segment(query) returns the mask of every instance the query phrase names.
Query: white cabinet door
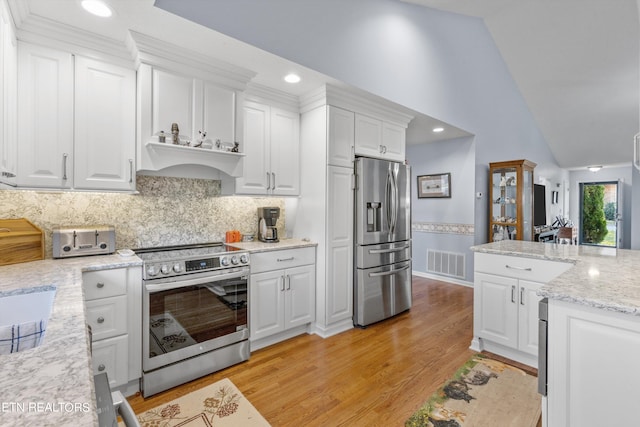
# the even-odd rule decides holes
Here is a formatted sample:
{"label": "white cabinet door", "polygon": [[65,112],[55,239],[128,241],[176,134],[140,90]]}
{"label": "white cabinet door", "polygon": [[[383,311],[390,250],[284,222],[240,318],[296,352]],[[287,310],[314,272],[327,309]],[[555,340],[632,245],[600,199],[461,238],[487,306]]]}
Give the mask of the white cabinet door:
{"label": "white cabinet door", "polygon": [[327,161],[329,165],[353,168],[354,153],[355,123],[354,113],[337,107],[328,106],[328,128],[327,132],[328,138],[328,159]]}
{"label": "white cabinet door", "polygon": [[244,150],[245,156],[244,161],[243,176],[236,179],[236,193],[241,194],[266,194],[271,185],[270,164],[270,143],[269,139],[270,131],[270,110],[268,106],[262,104],[246,101],[243,110],[243,130]]}
{"label": "white cabinet door", "polygon": [[518,301],[519,301],[518,308],[519,312],[518,317],[518,349],[533,356],[538,357],[538,320],[539,316],[538,303],[542,298],[536,295],[537,290],[543,285],[541,283],[519,280]]}
{"label": "white cabinet door", "polygon": [[271,191],[272,195],[295,195],[299,194],[300,171],[299,166],[300,162],[299,153],[299,114],[292,112],[271,107],[270,144],[270,157]]}
{"label": "white cabinet door", "polygon": [[177,123],[179,128],[179,134],[189,138],[193,138],[194,132],[194,113],[195,102],[196,82],[194,78],[176,74],[154,68],[152,74],[152,134],[154,135],[163,130],[167,135],[168,142],[171,143],[171,128],[173,123]]}
{"label": "white cabinet door", "polygon": [[75,57],[75,85],[74,188],[85,189],[135,190],[135,70],[81,57]]}
{"label": "white cabinet door", "polygon": [[353,191],[352,186],[353,170],[349,168],[329,166],[327,180],[327,243],[327,273],[325,303],[324,309],[327,323],[331,324],[346,319],[350,319],[353,315]]}
{"label": "white cabinet door", "polygon": [[18,136],[18,170],[17,184],[22,186],[70,188],[73,180],[73,58],[71,54],[47,48],[19,42],[18,55]]}
{"label": "white cabinet door", "polygon": [[298,267],[289,269],[284,272],[286,281],[285,294],[285,328],[290,328],[310,323],[315,320],[315,267],[312,265]]}
{"label": "white cabinet door", "polygon": [[475,325],[478,336],[508,347],[516,348],[518,344],[518,308],[517,304],[518,280],[511,278],[481,273],[475,273],[474,286],[478,287],[478,292],[474,295],[479,298],[477,302],[481,308],[477,318],[479,323]]}
{"label": "white cabinet door", "polygon": [[250,275],[250,323],[249,327],[251,340],[257,340],[281,331],[284,329],[284,294],[283,290],[284,286],[283,270],[276,270],[268,272],[255,274]]}
{"label": "white cabinet door", "polygon": [[402,162],[406,160],[405,152],[406,130],[404,127],[389,123],[383,121],[383,152],[386,159]]}
{"label": "white cabinet door", "polygon": [[636,367],[640,348],[640,321],[637,316],[598,309],[550,299],[549,303],[548,338],[548,396],[547,427],[576,427],[631,426],[638,425],[638,393],[637,386],[640,382],[640,372]]}
{"label": "white cabinet door", "polygon": [[382,121],[361,114],[355,113],[355,154],[365,156],[378,158],[383,157],[382,152],[383,138]]}
{"label": "white cabinet door", "polygon": [[244,172],[243,176],[237,179],[235,192],[239,194],[276,195],[298,195],[300,186],[299,129],[300,118],[298,113],[275,108],[265,104],[249,101],[245,101],[243,109]]}
{"label": "white cabinet door", "polygon": [[17,167],[16,163],[18,142],[17,137],[17,42],[12,30],[10,16],[0,12],[0,70],[2,75],[0,79],[0,182],[15,186],[16,181]]}
{"label": "white cabinet door", "polygon": [[94,375],[101,373],[106,371],[109,379],[109,384],[112,388],[127,384],[128,380],[128,342],[127,335],[122,335],[115,337],[92,342],[92,362]]}
{"label": "white cabinet door", "polygon": [[207,133],[207,138],[213,141],[219,140],[225,142],[231,143],[236,141],[235,132],[236,96],[235,91],[212,84],[208,82],[204,82],[203,87],[203,115],[201,128],[195,130],[194,138],[198,138],[198,131],[203,131]]}

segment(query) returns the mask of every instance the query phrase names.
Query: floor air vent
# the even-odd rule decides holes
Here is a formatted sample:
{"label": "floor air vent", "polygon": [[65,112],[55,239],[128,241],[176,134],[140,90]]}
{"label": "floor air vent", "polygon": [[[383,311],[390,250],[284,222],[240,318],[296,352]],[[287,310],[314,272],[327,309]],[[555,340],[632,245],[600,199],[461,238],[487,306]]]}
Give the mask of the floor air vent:
{"label": "floor air vent", "polygon": [[465,254],[427,249],[427,271],[431,273],[435,273],[454,277],[458,278],[465,279]]}

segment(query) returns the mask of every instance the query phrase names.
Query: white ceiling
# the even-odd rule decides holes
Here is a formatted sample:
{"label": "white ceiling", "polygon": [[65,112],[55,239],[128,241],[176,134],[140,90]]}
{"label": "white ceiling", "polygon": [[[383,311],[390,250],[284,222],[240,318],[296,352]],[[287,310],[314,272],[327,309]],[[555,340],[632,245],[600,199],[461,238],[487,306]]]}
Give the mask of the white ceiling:
{"label": "white ceiling", "polygon": [[466,15],[478,17],[483,19],[560,166],[566,168],[573,168],[596,164],[610,165],[630,162],[632,154],[632,137],[640,130],[639,117],[639,28],[637,0],[401,0],[406,2]]}
{"label": "white ceiling", "polygon": [[[544,136],[561,167],[572,168],[593,164],[617,164],[630,162],[632,136],[639,131],[639,52],[638,15],[636,0],[400,0],[405,2],[483,18]],[[115,17],[107,20],[91,16],[79,8],[79,0],[8,0],[13,9],[26,6],[25,23],[32,19],[56,21],[124,42],[130,29],[206,54],[256,72],[255,82],[295,95],[305,94],[325,83],[342,84],[324,75],[154,7],[154,0],[107,0],[115,11]],[[446,124],[446,134],[432,134],[431,129],[442,122],[418,113],[407,133],[408,143],[420,143],[465,136],[469,134]],[[284,83],[281,77],[294,70],[302,75],[302,82],[294,86]]]}

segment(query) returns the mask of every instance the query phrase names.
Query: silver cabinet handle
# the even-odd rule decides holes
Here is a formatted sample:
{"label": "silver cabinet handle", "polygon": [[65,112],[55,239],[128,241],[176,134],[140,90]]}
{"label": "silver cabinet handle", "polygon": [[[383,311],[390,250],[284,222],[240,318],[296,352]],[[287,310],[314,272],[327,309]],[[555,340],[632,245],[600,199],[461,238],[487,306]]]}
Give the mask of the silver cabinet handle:
{"label": "silver cabinet handle", "polygon": [[383,145],[379,145],[379,151],[382,155],[383,151]]}
{"label": "silver cabinet handle", "polygon": [[280,277],[281,281],[281,291],[285,291],[285,277],[283,276]]}
{"label": "silver cabinet handle", "polygon": [[278,257],[277,262],[280,262],[291,261],[295,259],[292,255],[292,257],[286,258],[279,258]]}
{"label": "silver cabinet handle", "polygon": [[525,271],[532,271],[532,268],[528,267],[521,267],[515,266],[505,265],[505,268],[510,269],[520,270]]}
{"label": "silver cabinet handle", "polygon": [[381,254],[385,253],[398,252],[409,248],[410,246],[411,245],[407,245],[400,247],[396,248],[382,249],[373,249],[369,250],[369,254]]}
{"label": "silver cabinet handle", "polygon": [[102,288],[106,285],[102,282],[99,282],[96,284],[97,288]]}
{"label": "silver cabinet handle", "polygon": [[63,153],[63,175],[62,179],[65,180],[67,180],[67,161],[68,155],[67,153]]}
{"label": "silver cabinet handle", "polygon": [[98,367],[98,371],[102,371],[101,372],[105,370],[106,368],[104,364],[100,364]]}
{"label": "silver cabinet handle", "polygon": [[271,177],[269,172],[266,172],[267,178],[267,191],[271,189]]}
{"label": "silver cabinet handle", "polygon": [[286,276],[287,282],[287,288],[285,289],[290,290],[291,288],[291,280],[290,275],[288,275]]}
{"label": "silver cabinet handle", "polygon": [[398,269],[394,269],[384,272],[372,273],[368,273],[369,277],[376,277],[392,275],[396,273],[401,272],[408,269],[410,266],[408,265],[406,266]]}
{"label": "silver cabinet handle", "polygon": [[101,316],[97,318],[97,323],[100,323],[98,324],[104,323],[105,320],[104,317]]}
{"label": "silver cabinet handle", "polygon": [[129,159],[130,171],[130,176],[129,183],[133,183],[133,159]]}
{"label": "silver cabinet handle", "polygon": [[520,288],[520,303],[521,305],[525,305],[524,302],[524,288]]}
{"label": "silver cabinet handle", "polygon": [[515,287],[516,289],[515,285],[512,285],[511,294],[511,302],[513,303],[517,302],[515,300]]}
{"label": "silver cabinet handle", "polygon": [[271,173],[272,177],[272,190],[275,190],[276,186],[275,172],[274,174],[273,172]]}

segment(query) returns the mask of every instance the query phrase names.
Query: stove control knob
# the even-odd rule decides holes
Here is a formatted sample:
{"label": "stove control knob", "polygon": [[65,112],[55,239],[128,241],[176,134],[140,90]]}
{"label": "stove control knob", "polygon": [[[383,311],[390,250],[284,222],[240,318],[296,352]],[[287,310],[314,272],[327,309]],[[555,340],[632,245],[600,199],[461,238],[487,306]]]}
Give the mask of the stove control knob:
{"label": "stove control knob", "polygon": [[232,255],[231,262],[233,265],[237,265],[239,263],[239,259],[238,256],[234,255],[233,257]]}
{"label": "stove control knob", "polygon": [[157,267],[152,265],[147,268],[147,274],[152,277],[157,275],[158,273]]}
{"label": "stove control knob", "polygon": [[163,264],[160,269],[163,274],[168,274],[170,271],[169,267],[165,264]]}
{"label": "stove control knob", "polygon": [[246,254],[242,254],[240,257],[240,262],[243,264],[247,264],[249,261],[248,255]]}
{"label": "stove control knob", "polygon": [[228,266],[230,263],[229,259],[226,257],[222,257],[220,261],[221,265],[224,266]]}
{"label": "stove control knob", "polygon": [[173,271],[176,273],[180,273],[182,271],[182,267],[181,264],[177,263],[173,265]]}

